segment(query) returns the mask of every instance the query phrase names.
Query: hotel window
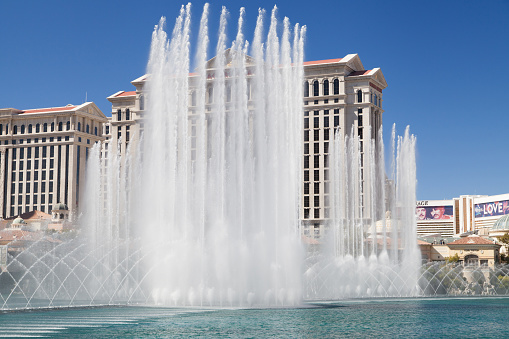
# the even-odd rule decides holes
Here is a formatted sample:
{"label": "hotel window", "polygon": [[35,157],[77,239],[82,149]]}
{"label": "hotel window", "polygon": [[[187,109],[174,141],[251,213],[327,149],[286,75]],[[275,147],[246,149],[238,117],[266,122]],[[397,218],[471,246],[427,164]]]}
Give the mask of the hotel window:
{"label": "hotel window", "polygon": [[327,127],[325,128],[329,127],[329,118],[330,117],[326,116],[324,118],[324,127]]}
{"label": "hotel window", "polygon": [[329,156],[327,155],[328,154],[324,155],[324,167],[328,168],[329,167],[329,163],[328,160]]}
{"label": "hotel window", "polygon": [[[34,193],[38,193],[38,183],[36,182],[34,182]],[[34,180],[36,180],[35,177]]]}
{"label": "hotel window", "polygon": [[[324,180],[329,180],[329,170],[324,170]],[[329,184],[325,183],[325,193],[328,193],[328,185]]]}
{"label": "hotel window", "polygon": [[305,219],[309,219],[310,211],[310,210],[311,209],[308,208],[304,209],[304,217]]}
{"label": "hotel window", "polygon": [[54,178],[54,172],[55,171],[51,170],[49,172],[49,180],[53,180]]}
{"label": "hotel window", "polygon": [[317,154],[319,153],[319,143],[314,143],[314,153]]}
{"label": "hotel window", "polygon": [[59,122],[58,125],[58,131],[63,131],[63,122]]}
{"label": "hotel window", "polygon": [[54,146],[50,146],[50,157],[54,157]]}
{"label": "hotel window", "polygon": [[20,148],[20,152],[19,150],[20,154],[20,159],[24,159],[24,148]]}
{"label": "hotel window", "polygon": [[304,141],[309,141],[309,130],[305,130],[307,131],[304,131]]}
{"label": "hotel window", "polygon": [[305,170],[304,173],[304,181],[309,181],[309,170]]}
{"label": "hotel window", "polygon": [[363,126],[363,117],[361,113],[359,116],[358,114],[358,125],[359,127]]}
{"label": "hotel window", "polygon": [[16,135],[17,133],[17,125],[14,125],[13,130],[13,134]]}
{"label": "hotel window", "polygon": [[[44,194],[42,195],[41,196],[41,204],[45,204],[45,194]],[[44,212],[45,206],[41,206],[41,211]],[[42,191],[43,193],[45,192],[43,191]]]}
{"label": "hotel window", "polygon": [[309,190],[310,184],[308,183],[304,183],[304,194],[309,194]]}
{"label": "hotel window", "polygon": [[304,207],[309,207],[310,202],[309,197],[310,196],[304,196]]}
{"label": "hotel window", "polygon": [[304,146],[304,154],[309,154],[309,143],[305,143]]}
{"label": "hotel window", "polygon": [[81,131],[81,122],[78,122],[78,131]]}
{"label": "hotel window", "polygon": [[315,155],[314,158],[314,168],[319,168],[319,155]]}
{"label": "hotel window", "polygon": [[30,193],[30,184],[28,181],[25,186],[25,193]]}
{"label": "hotel window", "polygon": [[119,108],[117,111],[117,121],[121,121],[121,111]]}
{"label": "hotel window", "polygon": [[33,198],[33,203],[35,206],[38,202],[38,198],[37,200],[38,196],[36,195],[34,195]]}
{"label": "hotel window", "polygon": [[0,135],[4,134],[3,133],[3,124],[0,124]]}
{"label": "hotel window", "polygon": [[339,125],[339,116],[334,116],[334,127],[338,127]]}
{"label": "hotel window", "polygon": [[12,159],[16,159],[17,155],[17,150],[18,149],[14,148],[12,150]]}
{"label": "hotel window", "polygon": [[25,125],[21,125],[21,134],[25,134]]}
{"label": "hotel window", "polygon": [[231,87],[230,85],[227,85],[226,92],[226,102],[231,102],[231,98],[232,94]]}
{"label": "hotel window", "polygon": [[125,112],[126,120],[130,120],[130,109],[128,108],[127,107]]}
{"label": "hotel window", "polygon": [[108,135],[110,132],[110,128],[108,124],[106,127],[106,132],[104,132]]}
{"label": "hotel window", "polygon": [[128,142],[130,138],[130,126],[126,126],[126,142]]}
{"label": "hotel window", "polygon": [[320,126],[319,122],[319,118],[320,117],[316,116],[314,118],[314,128],[319,128]]}
{"label": "hotel window", "polygon": [[119,126],[117,134],[117,139],[120,140],[121,138],[121,130],[120,126]]}
{"label": "hotel window", "polygon": [[362,139],[363,133],[362,132],[362,128],[358,128],[358,136],[361,140]]}
{"label": "hotel window", "polygon": [[[31,170],[31,160],[27,160],[27,170]],[[29,178],[28,180],[30,180]]]}
{"label": "hotel window", "polygon": [[208,92],[208,103],[213,103],[213,87],[209,86],[207,90]]}
{"label": "hotel window", "polygon": [[320,180],[319,177],[319,170],[314,170],[314,181],[318,181]]}
{"label": "hotel window", "polygon": [[328,80],[324,80],[323,85],[323,95],[329,95],[329,82]]}
{"label": "hotel window", "polygon": [[[38,173],[40,172],[36,171],[34,173],[34,180],[38,180]],[[36,163],[37,165],[37,160]]]}
{"label": "hotel window", "polygon": [[98,129],[96,126],[94,129],[94,133],[97,137],[98,133]]}
{"label": "hotel window", "polygon": [[309,118],[304,118],[304,128],[307,128],[305,129],[309,128]]}
{"label": "hotel window", "polygon": [[90,126],[88,123],[86,126],[86,133],[89,134],[90,132]]}
{"label": "hotel window", "polygon": [[144,96],[142,95],[140,95],[139,100],[140,110],[144,110]]}
{"label": "hotel window", "polygon": [[324,129],[324,140],[329,140],[329,129]]}
{"label": "hotel window", "polygon": [[318,196],[314,196],[314,207],[318,207],[320,204],[320,197]]}
{"label": "hotel window", "polygon": [[51,124],[51,132],[54,132],[55,128],[55,125],[53,121]]}
{"label": "hotel window", "polygon": [[362,102],[362,92],[359,88],[359,90],[357,90],[357,102],[360,103]]}
{"label": "hotel window", "polygon": [[304,97],[309,97],[309,84],[306,80],[304,83]]}
{"label": "hotel window", "polygon": [[314,194],[319,194],[320,192],[320,185],[319,183],[315,183],[314,186]]}
{"label": "hotel window", "polygon": [[[319,213],[320,209],[319,208],[315,208],[317,209],[314,209],[314,218],[320,218],[320,214]],[[318,234],[319,232],[319,230],[315,230],[315,234]]]}
{"label": "hotel window", "polygon": [[304,156],[304,168],[307,168],[305,169],[309,168],[309,156]]}
{"label": "hotel window", "polygon": [[23,172],[19,172],[19,181],[23,181]]}
{"label": "hotel window", "polygon": [[339,81],[338,79],[334,79],[333,85],[334,89],[333,88],[334,92],[334,96],[335,95],[339,94]]}
{"label": "hotel window", "polygon": [[321,130],[316,129],[318,130],[314,130],[314,141],[319,141],[319,131]]}
{"label": "hotel window", "polygon": [[32,133],[32,124],[29,124],[28,127],[28,133]]}
{"label": "hotel window", "polygon": [[330,143],[326,142],[324,144],[324,153],[329,153],[329,144]]}
{"label": "hotel window", "polygon": [[67,121],[66,124],[66,129],[68,132],[71,128],[70,127],[70,121]]}
{"label": "hotel window", "polygon": [[37,124],[36,125],[35,129],[37,134],[38,133],[40,132],[40,124],[39,123]]}
{"label": "hotel window", "polygon": [[47,123],[44,123],[43,126],[43,132],[47,132],[48,128],[48,127]]}
{"label": "hotel window", "polygon": [[313,95],[315,96],[319,96],[319,82],[315,80],[313,84]]}
{"label": "hotel window", "polygon": [[377,98],[377,94],[375,92],[374,100],[374,104],[377,105],[377,100],[378,102]]}

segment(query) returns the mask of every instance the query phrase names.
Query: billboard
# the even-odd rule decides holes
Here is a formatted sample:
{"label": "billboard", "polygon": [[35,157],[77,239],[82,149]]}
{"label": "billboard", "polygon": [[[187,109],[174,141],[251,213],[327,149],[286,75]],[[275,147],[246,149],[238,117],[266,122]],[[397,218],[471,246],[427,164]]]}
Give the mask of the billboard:
{"label": "billboard", "polygon": [[504,215],[509,214],[509,199],[504,201],[489,202],[485,203],[475,204],[475,217],[478,218],[494,216],[500,216]]}
{"label": "billboard", "polygon": [[453,205],[437,206],[428,206],[418,205],[416,208],[416,217],[417,221],[426,220],[444,220],[453,219]]}

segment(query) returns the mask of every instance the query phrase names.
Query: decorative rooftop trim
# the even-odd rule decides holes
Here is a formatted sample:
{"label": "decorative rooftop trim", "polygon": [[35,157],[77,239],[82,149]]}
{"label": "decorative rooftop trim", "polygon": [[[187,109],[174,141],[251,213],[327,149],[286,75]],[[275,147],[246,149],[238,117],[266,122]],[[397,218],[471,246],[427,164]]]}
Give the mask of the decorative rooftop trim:
{"label": "decorative rooftop trim", "polygon": [[129,92],[123,91],[122,93],[115,95],[115,97],[119,97],[134,96],[136,95],[136,91],[127,91]]}
{"label": "decorative rooftop trim", "polygon": [[304,67],[305,66],[323,64],[336,63],[341,61],[344,58],[340,58],[336,59],[332,59],[320,60],[303,62]]}
{"label": "decorative rooftop trim", "polygon": [[71,105],[67,105],[69,106],[59,107],[48,108],[34,109],[25,110],[20,114],[44,113],[49,112],[68,111],[72,110],[78,107],[79,106]]}

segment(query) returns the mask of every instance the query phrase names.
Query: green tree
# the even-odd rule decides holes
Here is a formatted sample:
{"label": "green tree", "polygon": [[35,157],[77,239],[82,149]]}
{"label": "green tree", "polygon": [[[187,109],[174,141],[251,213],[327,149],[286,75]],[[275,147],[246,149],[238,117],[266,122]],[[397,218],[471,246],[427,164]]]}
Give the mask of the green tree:
{"label": "green tree", "polygon": [[445,258],[447,263],[455,263],[459,261],[459,255],[456,253],[454,256],[448,257]]}

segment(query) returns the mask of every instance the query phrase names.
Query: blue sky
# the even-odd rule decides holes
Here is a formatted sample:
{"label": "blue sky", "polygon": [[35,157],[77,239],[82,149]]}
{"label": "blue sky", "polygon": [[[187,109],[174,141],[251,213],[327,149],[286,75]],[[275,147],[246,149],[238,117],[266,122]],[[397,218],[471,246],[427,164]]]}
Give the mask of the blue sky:
{"label": "blue sky", "polygon": [[[509,0],[477,1],[382,1],[367,0],[362,1],[277,1],[279,17],[288,16],[292,22],[308,25],[305,60],[316,60],[342,57],[351,53],[358,53],[366,69],[381,67],[389,86],[384,92],[384,135],[389,136],[392,124],[396,123],[400,135],[408,124],[417,137],[418,199],[448,199],[464,194],[496,194],[509,193],[509,157],[507,151],[509,136],[508,82],[509,74]],[[120,90],[134,90],[130,82],[145,72],[152,30],[162,15],[168,18],[168,26],[172,26],[182,3],[175,1],[82,1],[5,1],[0,1],[0,107],[12,107],[22,109],[78,104],[87,100],[94,101],[105,114],[110,115],[111,107],[106,97]],[[233,39],[240,6],[246,6],[246,37],[251,41],[258,8],[273,9],[274,1],[223,1],[211,2],[210,33],[216,34],[221,5],[225,5],[230,11],[229,38]],[[193,6],[194,28],[198,23],[204,1],[194,1]]]}

